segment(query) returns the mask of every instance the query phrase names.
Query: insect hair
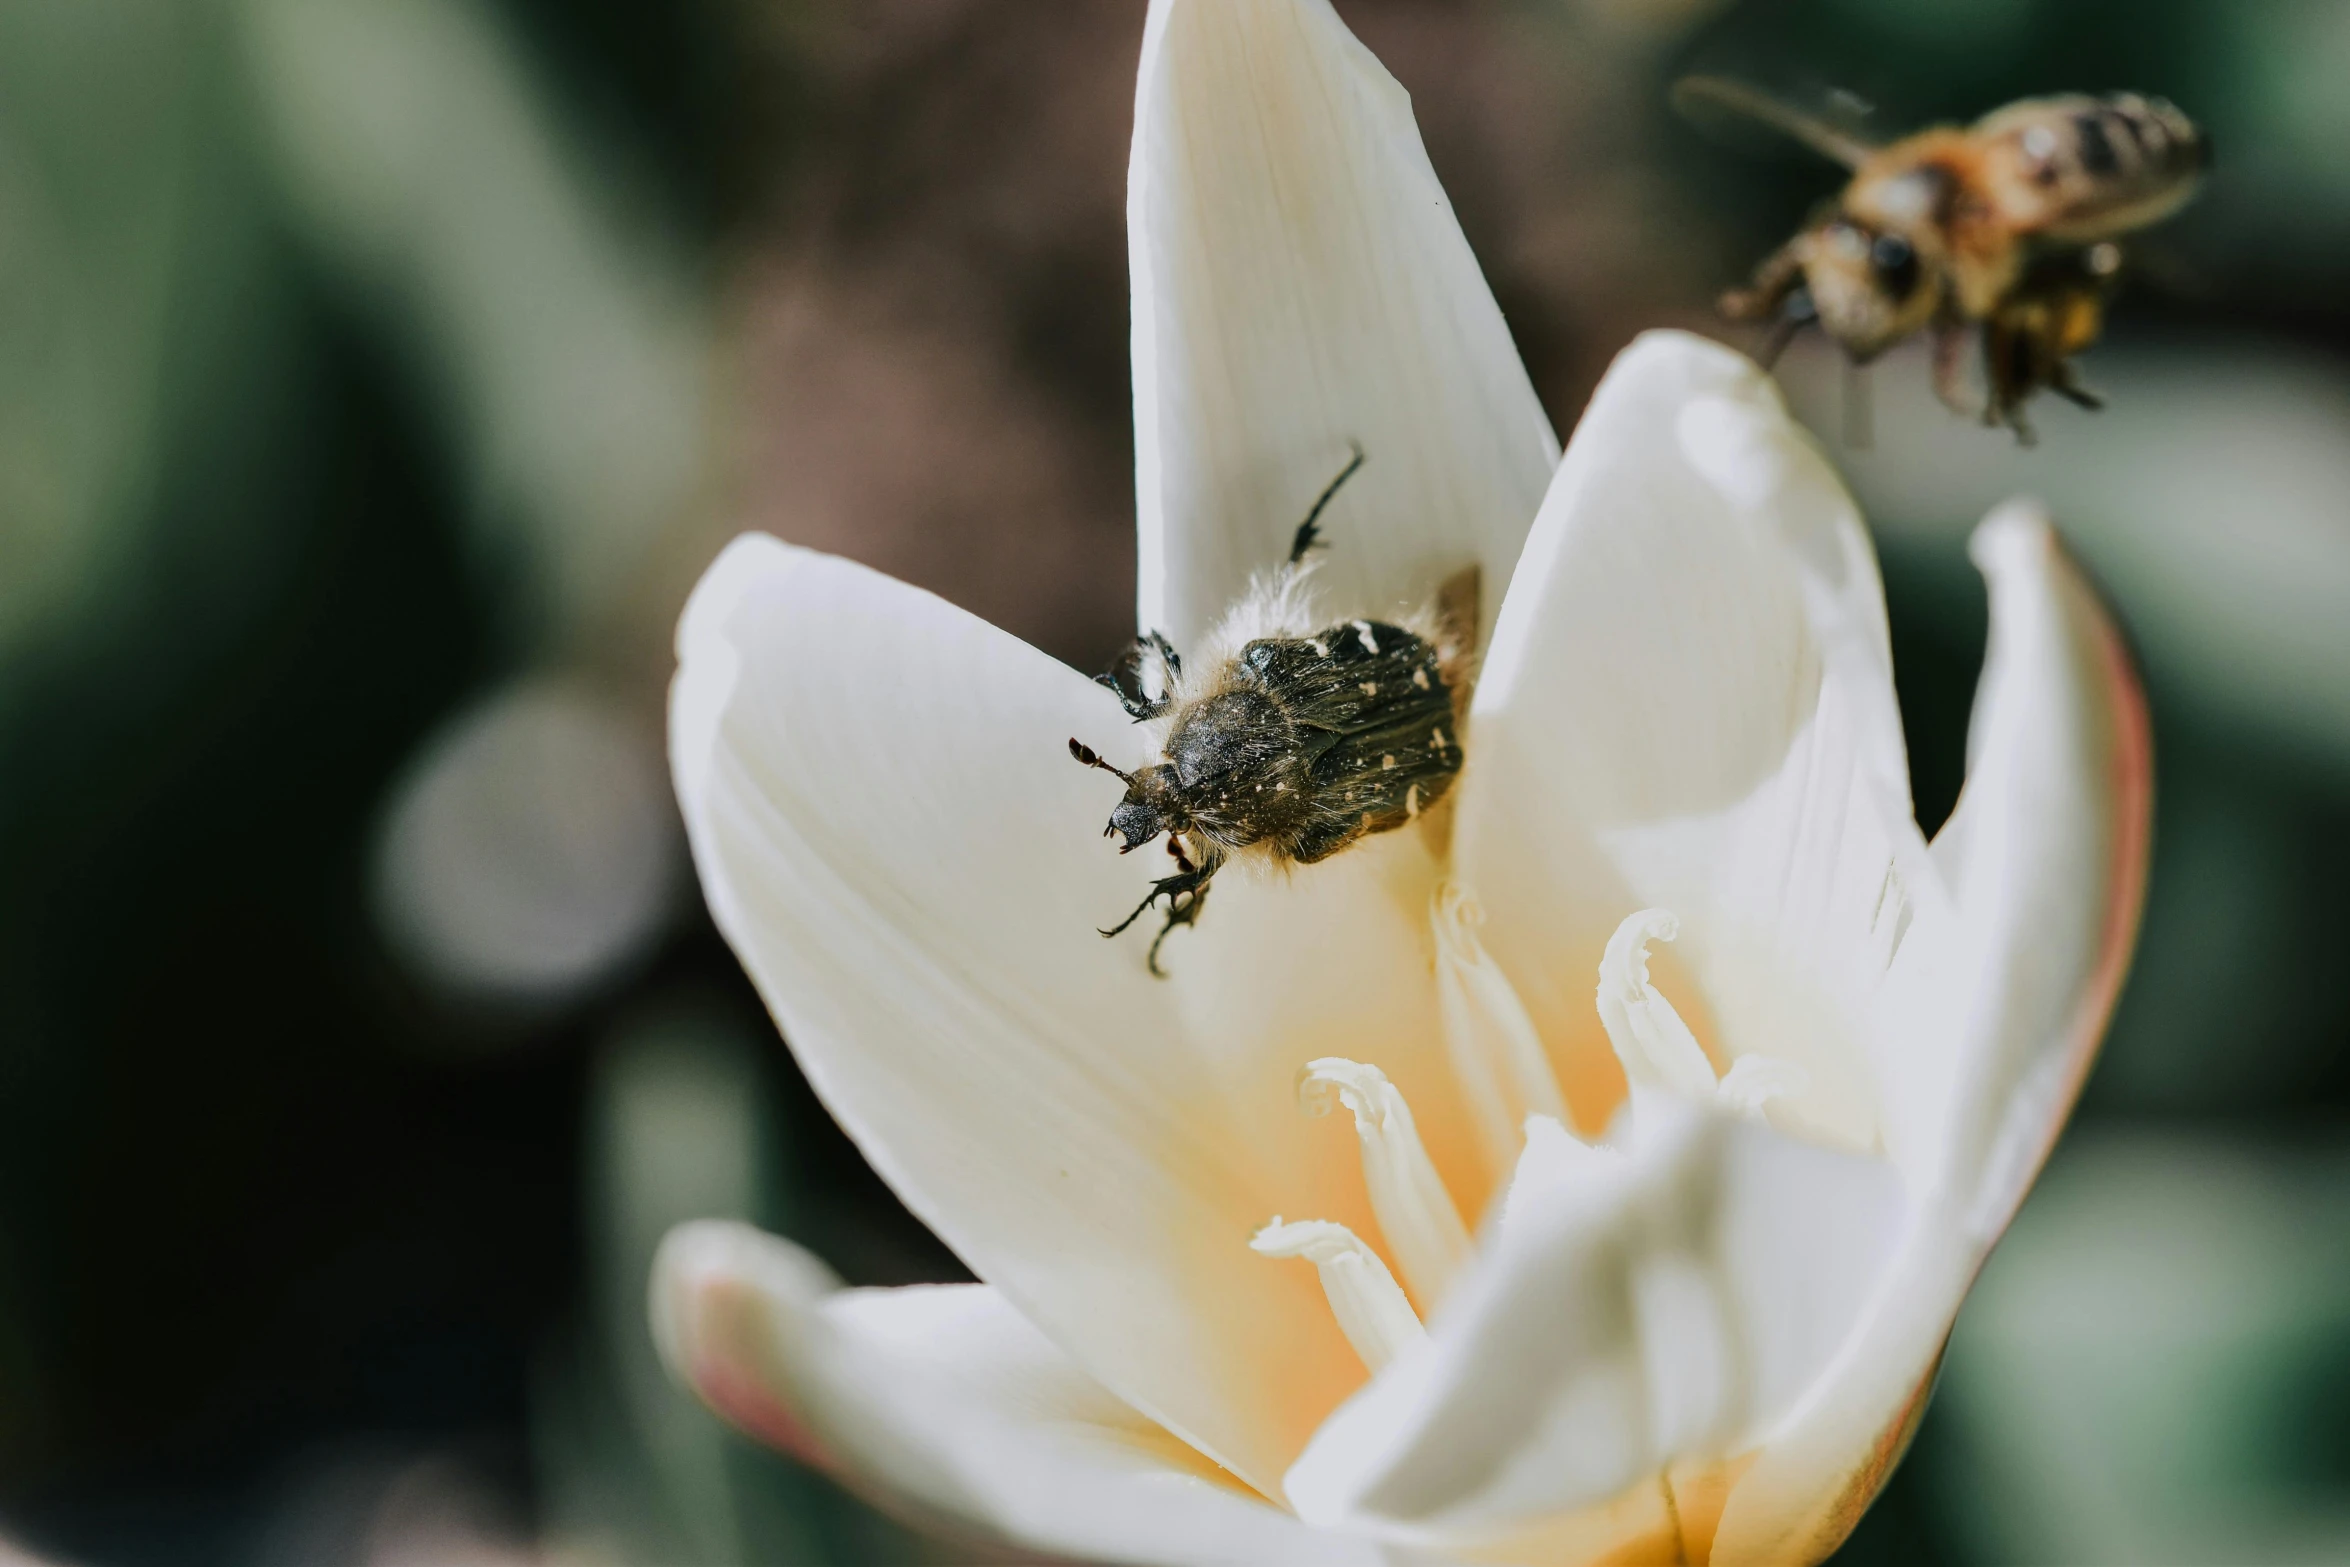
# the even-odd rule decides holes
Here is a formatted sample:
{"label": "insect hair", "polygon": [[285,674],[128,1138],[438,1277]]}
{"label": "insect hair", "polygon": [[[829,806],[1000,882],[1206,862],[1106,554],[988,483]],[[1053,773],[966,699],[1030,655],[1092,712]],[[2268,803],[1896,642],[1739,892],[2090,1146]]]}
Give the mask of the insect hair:
{"label": "insect hair", "polygon": [[1258,575],[1186,658],[1161,632],[1146,630],[1102,677],[1131,719],[1152,725],[1161,760],[1132,772],[1120,771],[1075,737],[1068,744],[1075,761],[1116,774],[1128,787],[1104,831],[1130,853],[1162,835],[1175,864],[1129,916],[1102,934],[1113,937],[1163,901],[1166,918],[1146,961],[1156,974],[1158,949],[1172,930],[1195,923],[1210,883],[1227,864],[1246,864],[1254,877],[1328,859],[1365,837],[1414,823],[1440,843],[1448,829],[1450,785],[1460,770],[1462,727],[1479,617],[1476,568],[1454,574],[1423,607],[1404,615],[1375,609],[1351,619],[1326,619],[1316,600],[1313,563],[1319,517],[1366,456],[1355,444],[1352,460],[1327,484],[1297,529],[1282,565]]}

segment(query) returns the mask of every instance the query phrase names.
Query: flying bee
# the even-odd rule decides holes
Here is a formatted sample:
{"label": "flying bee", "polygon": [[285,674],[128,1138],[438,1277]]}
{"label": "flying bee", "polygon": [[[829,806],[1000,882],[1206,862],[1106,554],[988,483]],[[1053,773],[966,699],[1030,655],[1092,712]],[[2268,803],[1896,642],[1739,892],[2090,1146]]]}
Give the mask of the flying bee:
{"label": "flying bee", "polygon": [[1474,569],[1449,581],[1432,609],[1404,624],[1353,618],[1317,628],[1305,588],[1320,515],[1365,459],[1359,447],[1299,524],[1286,562],[1231,611],[1189,663],[1156,631],[1142,637],[1099,679],[1137,723],[1164,722],[1160,761],[1126,773],[1073,737],[1068,748],[1078,762],[1112,773],[1128,786],[1104,830],[1127,853],[1164,835],[1177,871],[1156,881],[1137,909],[1103,935],[1117,936],[1164,899],[1165,919],[1149,948],[1149,970],[1159,976],[1158,953],[1169,932],[1197,921],[1212,880],[1229,859],[1246,854],[1280,867],[1320,863],[1367,836],[1405,826],[1444,798],[1463,762],[1460,729],[1477,616]]}
{"label": "flying bee", "polygon": [[1731,320],[1775,322],[1768,355],[1814,321],[1859,365],[1923,329],[1935,333],[1935,387],[1945,404],[1971,414],[1961,367],[1968,334],[1980,339],[1986,395],[1981,418],[2031,440],[2022,405],[2043,386],[2091,408],[2098,404],[2075,380],[2070,359],[2096,339],[2120,259],[2117,240],[2170,216],[2193,195],[2209,162],[2209,139],[2168,101],[2131,94],[2022,99],[1965,127],[1937,125],[1880,148],[1737,83],[1702,76],[1678,83],[1674,97],[1685,109],[1707,104],[1753,118],[1853,171],[1842,193],[1757,269],[1751,286],[1723,294],[1719,307]]}

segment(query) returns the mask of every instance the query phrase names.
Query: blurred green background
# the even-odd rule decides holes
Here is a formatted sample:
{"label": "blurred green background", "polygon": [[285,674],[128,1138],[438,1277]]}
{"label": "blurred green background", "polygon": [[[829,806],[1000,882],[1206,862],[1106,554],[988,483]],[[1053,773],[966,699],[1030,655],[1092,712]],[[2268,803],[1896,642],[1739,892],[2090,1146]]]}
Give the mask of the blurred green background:
{"label": "blurred green background", "polygon": [[[95,1564],[855,1562],[932,1553],[821,1483],[730,1437],[661,1380],[640,1320],[650,1246],[676,1218],[739,1213],[801,1238],[859,1283],[957,1276],[818,1109],[699,905],[667,795],[659,712],[675,610],[720,541],[750,526],[871,561],[1093,668],[1127,631],[1132,511],[1122,204],[1138,0],[0,0],[0,1532],[47,1558]],[[1708,140],[1666,110],[1665,85],[1692,68],[1866,102],[1889,132],[2041,90],[2132,88],[2170,95],[2212,129],[2220,161],[2205,196],[2159,235],[2086,371],[2110,410],[2039,409],[2035,451],[1942,413],[1913,355],[1871,374],[1872,444],[1834,447],[1852,389],[1815,347],[1783,368],[1879,525],[1923,820],[1954,798],[1985,616],[1964,533],[2003,494],[2041,492],[2131,621],[2152,687],[2160,758],[2157,865],[2138,969],[2073,1133],[1968,1307],[1914,1453],[1839,1562],[1928,1564],[2350,1561],[2350,272],[2350,4],[2296,0],[1340,0],[1339,9],[1411,90],[1429,146],[1562,432],[1611,354],[1642,326],[1691,324],[1835,182],[1799,155]]]}

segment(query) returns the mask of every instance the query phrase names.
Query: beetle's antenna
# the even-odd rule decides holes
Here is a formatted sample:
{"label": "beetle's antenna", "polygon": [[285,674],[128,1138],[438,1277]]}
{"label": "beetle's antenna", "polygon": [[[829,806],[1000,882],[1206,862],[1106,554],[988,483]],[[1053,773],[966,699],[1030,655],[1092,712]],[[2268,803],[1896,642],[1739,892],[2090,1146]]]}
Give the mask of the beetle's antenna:
{"label": "beetle's antenna", "polygon": [[1082,764],[1108,772],[1125,782],[1131,787],[1133,780],[1132,774],[1111,765],[1089,746],[1072,737],[1068,743],[1071,756]]}
{"label": "beetle's antenna", "polygon": [[1314,502],[1296,531],[1288,561],[1291,566],[1297,565],[1319,543],[1317,525],[1320,516],[1346,482],[1365,464],[1366,455],[1360,443],[1350,439],[1351,459],[1326,486]]}

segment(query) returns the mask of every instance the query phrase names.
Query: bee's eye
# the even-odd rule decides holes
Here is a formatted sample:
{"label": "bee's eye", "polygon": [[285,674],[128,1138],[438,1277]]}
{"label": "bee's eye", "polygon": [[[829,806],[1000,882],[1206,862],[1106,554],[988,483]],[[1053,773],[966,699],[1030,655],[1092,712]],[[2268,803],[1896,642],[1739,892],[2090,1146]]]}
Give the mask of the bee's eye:
{"label": "bee's eye", "polygon": [[1917,287],[1920,277],[1920,264],[1912,243],[1900,235],[1886,234],[1876,237],[1870,249],[1870,267],[1879,286],[1894,300],[1906,300]]}

